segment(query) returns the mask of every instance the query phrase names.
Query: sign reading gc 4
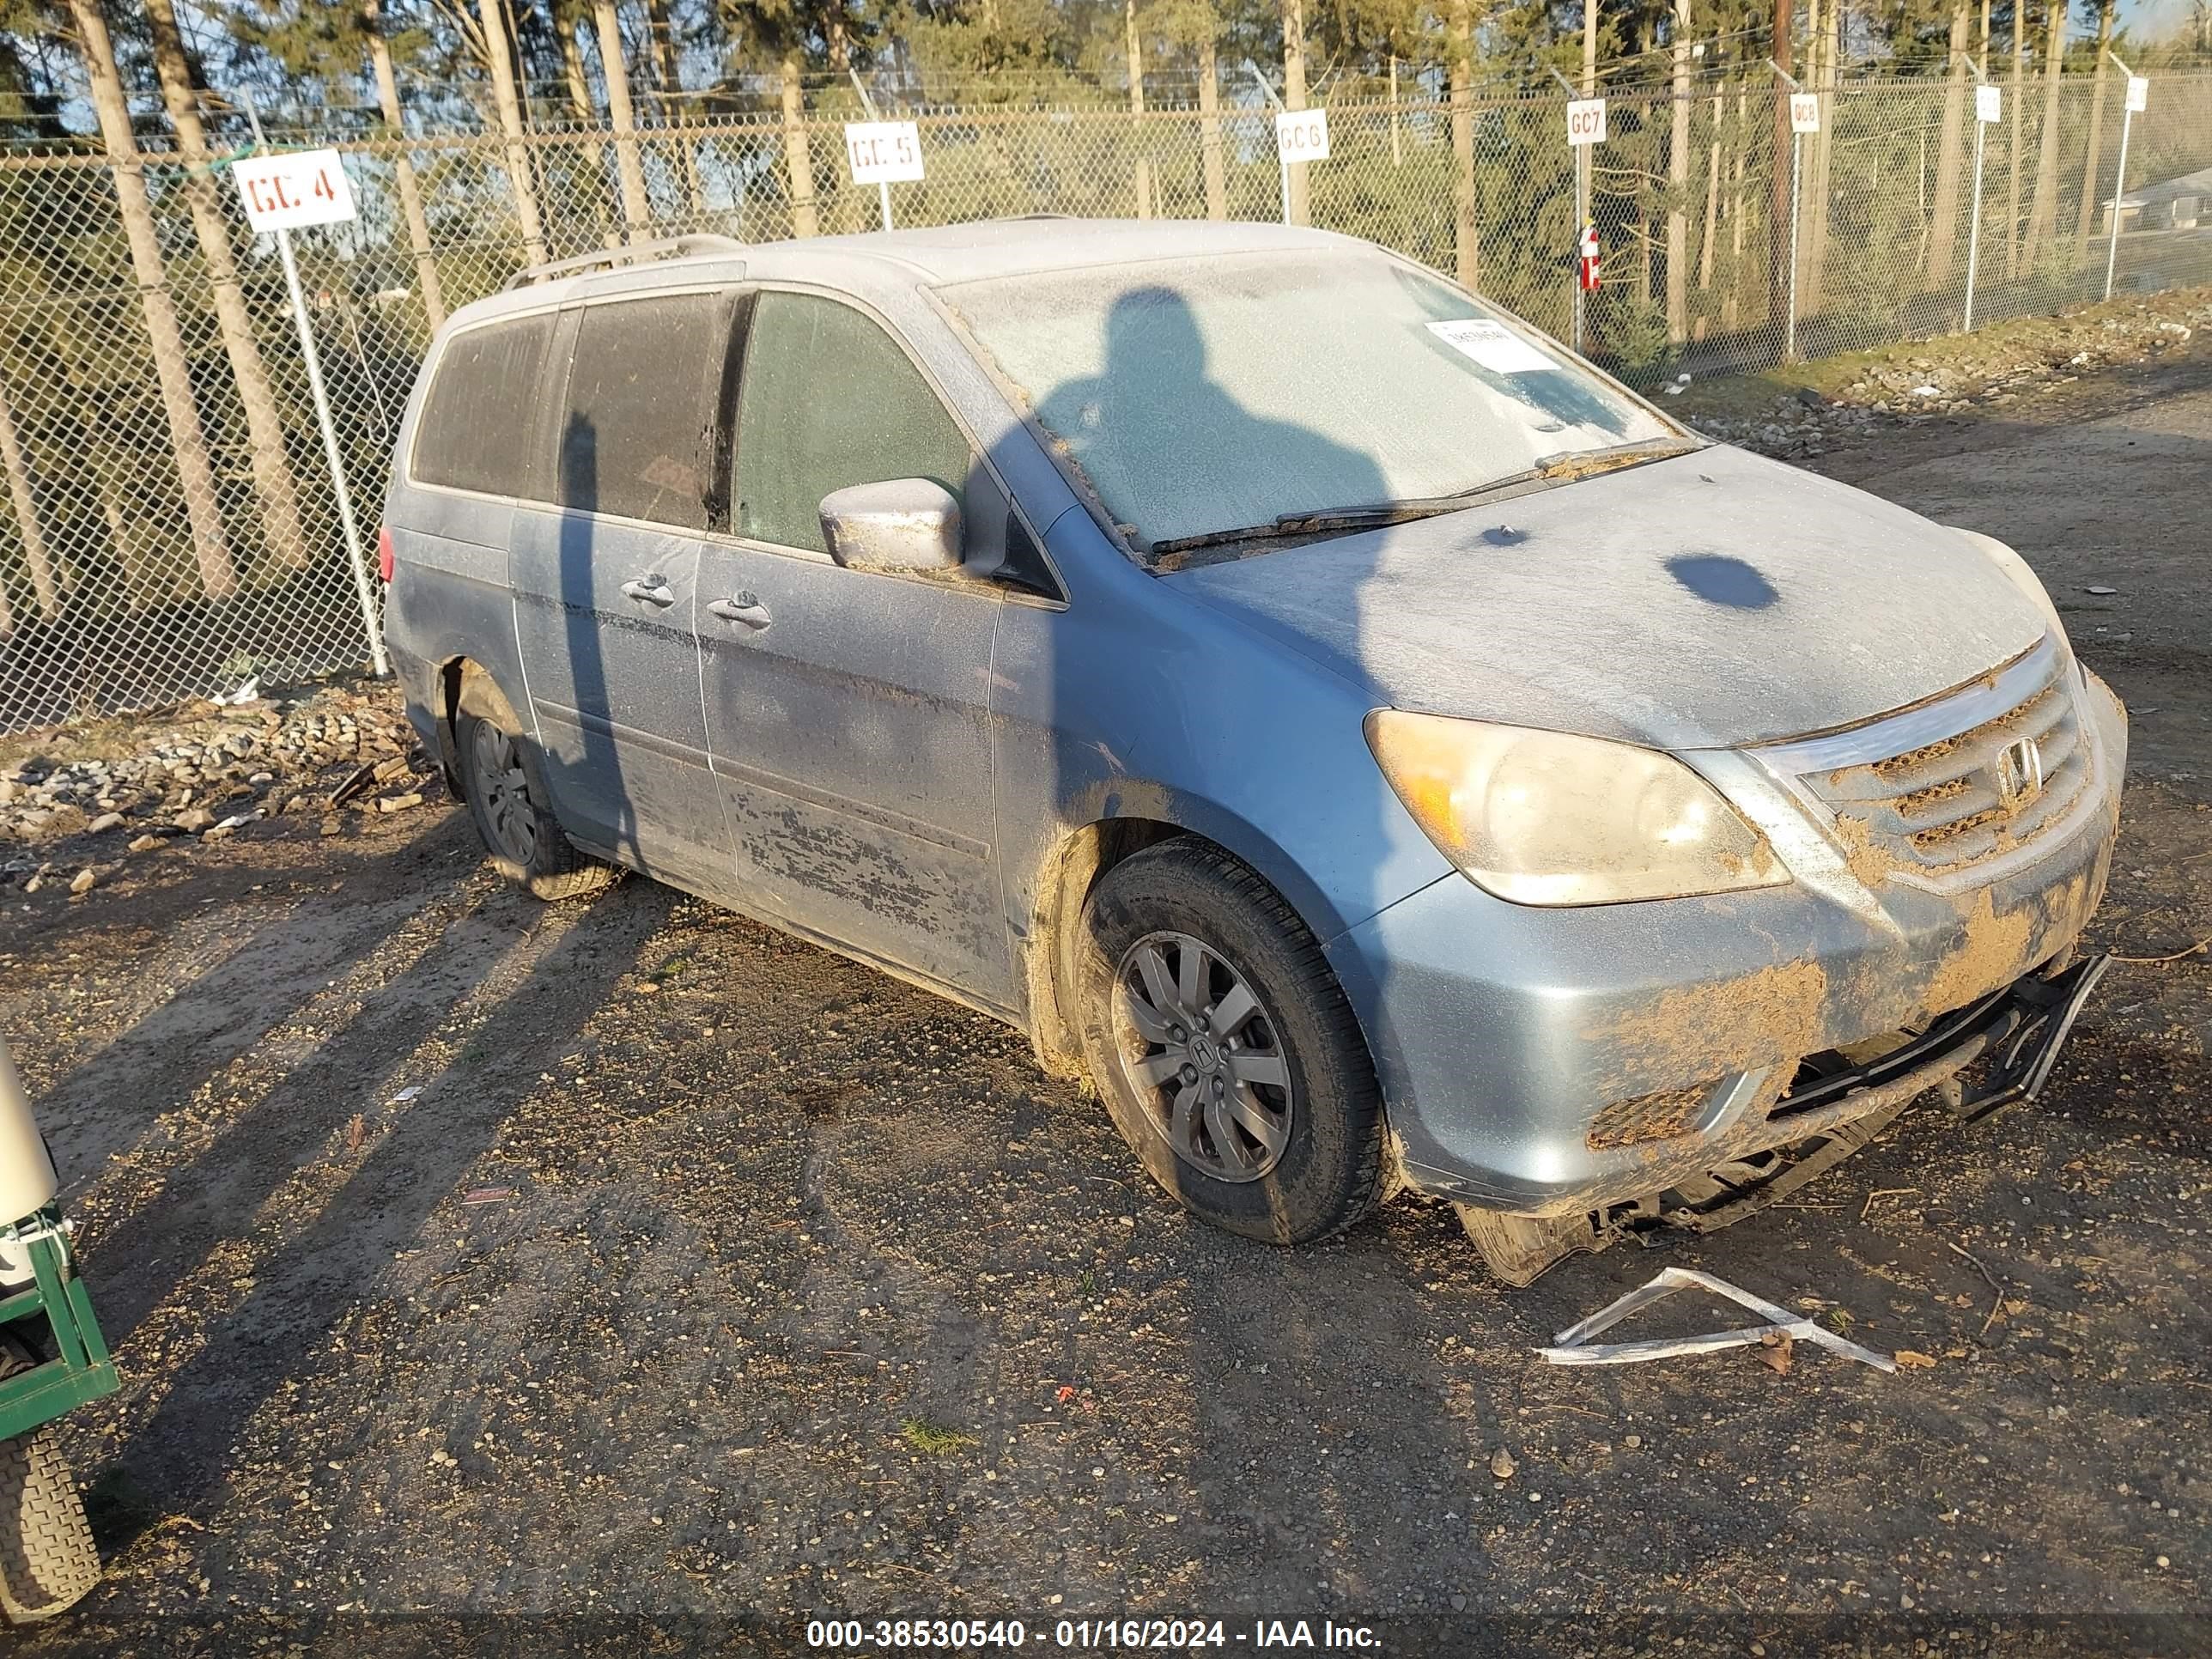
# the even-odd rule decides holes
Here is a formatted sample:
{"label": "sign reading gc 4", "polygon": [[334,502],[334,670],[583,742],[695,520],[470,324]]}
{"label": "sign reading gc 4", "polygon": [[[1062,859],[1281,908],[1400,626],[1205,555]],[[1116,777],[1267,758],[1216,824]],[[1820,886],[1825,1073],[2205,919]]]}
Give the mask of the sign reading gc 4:
{"label": "sign reading gc 4", "polygon": [[232,164],[231,171],[252,230],[263,233],[351,220],[356,216],[356,205],[337,152],[328,149],[242,159]]}

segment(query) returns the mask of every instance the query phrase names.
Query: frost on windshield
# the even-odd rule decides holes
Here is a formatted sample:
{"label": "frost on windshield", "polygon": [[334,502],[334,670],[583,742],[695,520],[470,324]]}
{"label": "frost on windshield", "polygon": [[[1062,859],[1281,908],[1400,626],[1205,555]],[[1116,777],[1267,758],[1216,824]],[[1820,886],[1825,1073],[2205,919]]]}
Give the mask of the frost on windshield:
{"label": "frost on windshield", "polygon": [[960,285],[946,294],[1000,372],[1014,383],[1066,461],[1087,479],[1115,520],[1150,545],[1308,512],[1463,492],[1565,453],[1670,435],[1667,424],[1565,356],[1441,283],[1381,255],[1353,249],[1296,252],[1039,274]]}

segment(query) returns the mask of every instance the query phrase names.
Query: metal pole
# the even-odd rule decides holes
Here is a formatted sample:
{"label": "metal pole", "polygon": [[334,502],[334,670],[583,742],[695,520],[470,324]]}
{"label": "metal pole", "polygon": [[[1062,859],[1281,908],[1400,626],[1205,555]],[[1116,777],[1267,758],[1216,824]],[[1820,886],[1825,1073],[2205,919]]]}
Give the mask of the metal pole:
{"label": "metal pole", "polygon": [[[2124,179],[2133,112],[2127,105],[2126,87],[2123,84],[2124,118],[2122,141],[2118,155],[2111,212],[2112,221],[2108,246],[2107,267],[2103,297],[2107,302],[2112,296],[2116,267],[2118,244],[2122,217],[2121,202],[2124,191]],[[2129,79],[2135,78],[2127,65],[2108,49],[2106,53]]]}
{"label": "metal pole", "polygon": [[1592,223],[1590,214],[1590,145],[1577,146],[1577,211],[1574,232],[1577,253],[1571,277],[1573,306],[1572,348],[1579,355],[1583,349],[1587,296],[1580,275],[1580,248],[1583,234]]}
{"label": "metal pole", "polygon": [[[280,229],[275,233],[333,488],[374,672],[380,678],[391,672],[345,473],[339,444],[289,233]],[[258,114],[251,99],[241,94],[241,101],[248,116],[258,150],[267,150]]]}
{"label": "metal pole", "polygon": [[[1279,138],[1278,153],[1282,223],[1288,225],[1291,223],[1291,187],[1287,161],[1283,157]],[[1279,113],[1285,110],[1281,100],[1252,59],[1247,57],[1243,64]]]}
{"label": "metal pole", "polygon": [[1987,124],[1980,120],[1978,107],[1975,112],[1976,137],[1973,195],[1970,219],[1970,235],[1963,325],[1964,332],[1973,329],[1973,314],[1983,203],[1983,179],[1985,137]]}
{"label": "metal pole", "polygon": [[[856,67],[848,64],[848,71],[869,120],[873,123],[880,118],[872,97]],[[878,180],[880,226],[884,232],[895,229],[888,182]]]}
{"label": "metal pole", "polygon": [[1785,362],[1796,362],[1796,325],[1797,321],[1800,227],[1800,199],[1802,169],[1802,134],[1793,131],[1790,191],[1790,240],[1788,280],[1787,312],[1785,328]]}

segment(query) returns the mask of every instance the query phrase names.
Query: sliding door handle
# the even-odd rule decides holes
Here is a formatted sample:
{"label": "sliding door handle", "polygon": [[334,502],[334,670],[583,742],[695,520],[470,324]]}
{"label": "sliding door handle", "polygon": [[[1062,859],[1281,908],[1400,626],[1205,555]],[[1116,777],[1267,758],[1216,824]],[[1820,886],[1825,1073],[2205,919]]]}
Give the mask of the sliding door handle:
{"label": "sliding door handle", "polygon": [[771,617],[768,609],[750,592],[743,592],[734,597],[712,601],[707,607],[711,615],[726,622],[740,623],[755,629],[764,629],[770,624]]}
{"label": "sliding door handle", "polygon": [[655,574],[635,578],[623,584],[620,592],[631,599],[665,608],[675,603],[675,595],[665,577]]}

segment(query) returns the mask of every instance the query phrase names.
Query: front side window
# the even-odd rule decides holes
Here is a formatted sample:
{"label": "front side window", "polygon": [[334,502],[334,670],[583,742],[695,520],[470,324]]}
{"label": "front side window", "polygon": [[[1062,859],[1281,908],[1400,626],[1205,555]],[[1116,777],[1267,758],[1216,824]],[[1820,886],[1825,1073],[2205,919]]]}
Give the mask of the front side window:
{"label": "front side window", "polygon": [[1450,497],[1574,453],[1680,437],[1674,428],[1574,361],[1449,285],[1374,250],[1353,247],[1298,250],[1025,275],[954,285],[942,290],[994,368],[1018,387],[1064,465],[1080,475],[1142,548],[1334,509]]}
{"label": "front side window", "polygon": [[540,380],[555,325],[555,313],[547,312],[473,327],[450,337],[441,356],[419,419],[409,470],[414,482],[502,496],[527,496],[534,486],[527,476],[528,446]]}
{"label": "front side window", "polygon": [[814,295],[771,291],[760,294],[750,327],[739,401],[732,528],[740,537],[826,553],[817,512],[823,496],[850,485],[909,477],[927,477],[961,498],[971,459],[968,441],[933,389],[896,343],[872,320],[852,307]]}
{"label": "front side window", "polygon": [[703,531],[709,523],[717,413],[732,301],[726,294],[697,293],[599,302],[584,309],[579,322],[559,441],[559,501],[562,507],[641,520],[684,530]]}

